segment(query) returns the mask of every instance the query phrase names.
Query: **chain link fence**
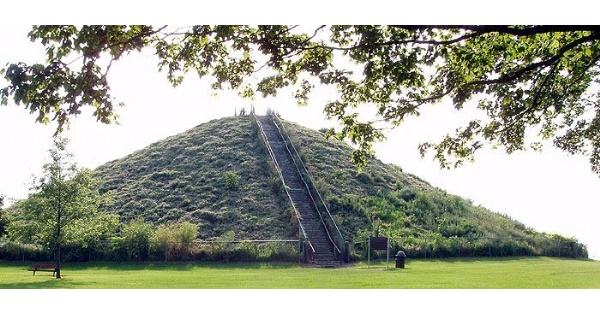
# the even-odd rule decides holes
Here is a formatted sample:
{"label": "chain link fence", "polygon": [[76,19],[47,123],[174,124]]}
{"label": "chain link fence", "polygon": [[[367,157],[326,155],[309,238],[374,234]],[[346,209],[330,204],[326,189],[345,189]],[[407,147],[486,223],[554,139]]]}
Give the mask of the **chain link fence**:
{"label": "chain link fence", "polygon": [[[92,246],[86,247],[65,245],[61,247],[61,257],[64,262],[105,261],[194,261],[243,262],[256,261],[278,261],[297,262],[301,260],[300,244],[298,240],[255,240],[233,241],[195,241],[189,244],[171,242],[167,243],[159,243],[148,241],[129,242],[122,239],[101,240]],[[5,240],[0,242],[0,260],[25,261],[55,261],[54,251],[36,245],[17,243]]]}
{"label": "chain link fence", "polygon": [[[62,259],[66,262],[101,261],[195,261],[229,262],[272,261],[302,262],[304,259],[300,240],[251,240],[229,241],[206,241],[198,240],[188,244],[170,242],[161,244],[150,241],[130,241],[116,238],[97,242],[92,246],[87,247],[75,246],[61,246]],[[510,237],[502,238],[483,238],[472,240],[451,237],[434,239],[416,238],[390,238],[391,253],[403,250],[409,258],[485,257],[536,256],[579,258],[588,258],[588,253],[586,247],[574,241],[546,238],[533,241]],[[0,240],[0,260],[27,261],[51,261],[55,260],[53,251],[34,245],[17,243],[6,240]],[[350,243],[350,259],[354,261],[367,260],[367,240]],[[372,251],[371,259],[385,258],[385,251]]]}
{"label": "chain link fence", "polygon": [[[496,257],[519,256],[538,256],[580,258],[588,258],[588,252],[586,247],[578,242],[560,238],[553,239],[549,238],[543,238],[532,240],[509,237],[480,238],[472,240],[456,237],[431,239],[421,238],[396,238],[390,239],[391,252],[395,253],[401,250],[405,252],[407,257],[418,258],[476,257]],[[357,260],[367,260],[367,240],[354,243],[352,257]],[[382,253],[374,252],[371,257],[381,258]]]}

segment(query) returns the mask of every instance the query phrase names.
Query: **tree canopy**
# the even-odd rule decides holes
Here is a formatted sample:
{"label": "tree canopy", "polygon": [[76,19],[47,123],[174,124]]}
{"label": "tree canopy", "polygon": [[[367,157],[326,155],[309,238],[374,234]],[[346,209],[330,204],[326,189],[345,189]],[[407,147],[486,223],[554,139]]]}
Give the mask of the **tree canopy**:
{"label": "tree canopy", "polygon": [[[571,154],[583,154],[589,157],[592,170],[600,175],[600,98],[599,92],[600,26],[553,26],[401,25],[318,26],[313,28],[281,25],[235,26],[230,25],[177,27],[125,26],[34,26],[29,34],[31,40],[40,42],[45,46],[47,59],[44,64],[9,63],[2,72],[9,85],[0,89],[1,102],[6,105],[10,98],[36,115],[39,122],[57,121],[59,133],[71,117],[80,113],[83,106],[92,107],[98,120],[107,124],[116,120],[118,101],[111,96],[108,75],[112,64],[129,52],[151,49],[158,58],[158,69],[165,72],[169,81],[176,87],[188,72],[211,77],[213,89],[235,89],[244,97],[273,96],[280,92],[291,92],[299,105],[307,104],[316,85],[334,86],[338,92],[336,97],[325,104],[325,116],[339,121],[339,127],[329,133],[357,145],[352,158],[359,166],[365,164],[375,142],[383,139],[382,125],[399,125],[409,116],[419,114],[423,107],[449,98],[457,110],[475,106],[483,115],[434,143],[422,143],[419,147],[422,155],[432,153],[442,167],[454,167],[472,159],[477,151],[486,145],[504,148],[508,153],[529,148],[540,150],[544,140],[552,140],[555,146]],[[375,119],[359,116],[359,109],[373,105],[376,111]]]}

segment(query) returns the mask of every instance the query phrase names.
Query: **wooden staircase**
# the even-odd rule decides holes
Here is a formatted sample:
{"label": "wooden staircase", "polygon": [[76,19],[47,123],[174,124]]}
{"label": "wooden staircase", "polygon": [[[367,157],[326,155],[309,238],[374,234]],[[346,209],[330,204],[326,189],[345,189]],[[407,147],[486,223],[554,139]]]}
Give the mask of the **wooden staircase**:
{"label": "wooden staircase", "polygon": [[271,116],[256,116],[260,128],[263,135],[263,139],[270,152],[271,157],[277,168],[280,173],[280,177],[291,202],[297,213],[301,227],[310,245],[311,255],[309,259],[314,265],[322,267],[333,267],[341,265],[339,249],[336,254],[336,248],[318,211],[315,201],[311,196],[308,187],[292,157],[292,153],[286,145],[284,138]]}

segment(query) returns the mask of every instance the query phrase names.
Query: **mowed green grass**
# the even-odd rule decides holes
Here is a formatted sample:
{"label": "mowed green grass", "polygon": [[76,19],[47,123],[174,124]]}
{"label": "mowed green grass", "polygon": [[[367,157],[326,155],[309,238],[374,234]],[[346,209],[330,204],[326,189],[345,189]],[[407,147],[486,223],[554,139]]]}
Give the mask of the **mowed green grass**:
{"label": "mowed green grass", "polygon": [[545,257],[526,257],[522,258],[493,258],[422,260],[407,260],[405,269],[396,269],[394,261],[390,260],[388,269],[385,261],[372,262],[370,266],[365,263],[354,264],[343,268],[317,268],[285,263],[187,263],[87,263],[67,264],[63,266],[62,279],[53,279],[52,273],[42,272],[34,276],[27,269],[30,263],[0,262],[0,288],[9,289],[61,288],[72,289],[181,289],[185,288],[208,289],[302,289],[306,288],[335,289],[349,288],[360,289],[479,289],[490,288],[494,289],[600,288],[600,261],[549,258]]}

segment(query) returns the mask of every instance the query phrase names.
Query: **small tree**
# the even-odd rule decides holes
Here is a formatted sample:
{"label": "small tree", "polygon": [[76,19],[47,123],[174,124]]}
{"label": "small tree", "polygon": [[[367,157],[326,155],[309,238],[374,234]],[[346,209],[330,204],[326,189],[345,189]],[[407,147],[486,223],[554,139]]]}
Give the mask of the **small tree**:
{"label": "small tree", "polygon": [[180,243],[182,254],[189,254],[191,247],[193,241],[197,238],[198,234],[198,226],[190,222],[184,222],[178,225],[176,236],[178,242]]}
{"label": "small tree", "polygon": [[156,245],[164,254],[165,263],[170,258],[168,257],[172,256],[172,252],[176,241],[174,229],[172,225],[159,225],[154,234],[153,240]]}
{"label": "small tree", "polygon": [[123,226],[121,230],[121,233],[125,241],[128,256],[130,260],[135,260],[139,261],[147,259],[149,250],[150,242],[153,238],[154,234],[154,228],[152,224],[144,221],[141,217]]}
{"label": "small tree", "polygon": [[67,243],[78,244],[86,247],[97,240],[110,234],[117,227],[118,219],[116,215],[99,213],[98,209],[101,203],[106,202],[106,196],[99,195],[99,184],[93,177],[91,171],[77,168],[71,160],[73,156],[65,149],[69,140],[58,137],[54,139],[53,147],[49,150],[51,161],[43,166],[43,176],[35,180],[31,188],[31,193],[27,199],[17,202],[14,208],[14,219],[10,222],[8,230],[10,237],[22,241],[41,245],[55,252],[55,257],[58,270],[55,278],[61,278],[61,247]]}

